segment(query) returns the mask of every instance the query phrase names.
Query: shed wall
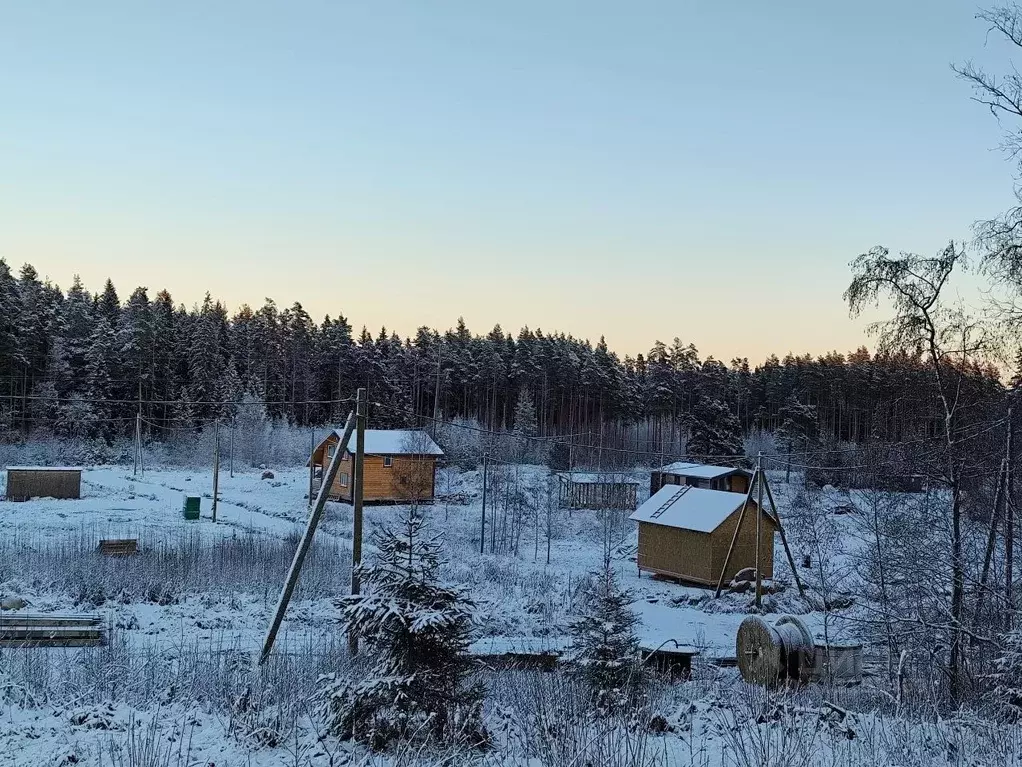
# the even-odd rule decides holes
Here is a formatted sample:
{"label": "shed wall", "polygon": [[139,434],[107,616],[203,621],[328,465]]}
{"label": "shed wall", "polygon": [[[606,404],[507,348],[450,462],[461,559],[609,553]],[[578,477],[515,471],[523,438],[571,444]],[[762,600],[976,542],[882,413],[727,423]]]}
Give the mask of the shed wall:
{"label": "shed wall", "polygon": [[35,497],[43,497],[63,499],[79,499],[81,495],[81,471],[39,471],[15,469],[8,469],[7,477],[6,497],[11,500],[25,500]]}
{"label": "shed wall", "polygon": [[[758,507],[754,501],[750,501],[725,577],[725,583],[729,582],[739,570],[756,566],[756,515]],[[711,533],[714,580],[715,584],[723,567],[729,546],[741,512],[740,508],[733,513]],[[763,514],[761,530],[760,561],[762,577],[768,579],[773,577],[774,534],[776,527],[770,519]]]}
{"label": "shed wall", "polygon": [[639,569],[699,583],[710,583],[712,578],[712,562],[713,552],[710,534],[664,526],[646,522],[639,522],[637,562]]}

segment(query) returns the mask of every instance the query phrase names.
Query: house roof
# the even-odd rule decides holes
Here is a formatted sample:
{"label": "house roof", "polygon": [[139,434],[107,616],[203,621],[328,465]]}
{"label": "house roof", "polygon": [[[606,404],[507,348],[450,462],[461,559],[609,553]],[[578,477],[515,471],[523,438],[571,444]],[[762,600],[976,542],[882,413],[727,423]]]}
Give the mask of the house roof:
{"label": "house roof", "polygon": [[697,488],[692,486],[665,485],[630,515],[630,520],[707,533],[711,532],[721,525],[728,517],[742,506],[746,498],[745,494]]}
{"label": "house roof", "polygon": [[661,467],[660,472],[704,479],[713,479],[735,473],[750,474],[746,470],[733,467],[718,466],[680,461]]}
{"label": "house roof", "polygon": [[[419,430],[386,430],[366,429],[364,433],[364,447],[366,455],[427,455],[440,456],[444,454],[442,449],[432,440],[426,432]],[[353,434],[348,447],[350,452],[354,452],[355,438]],[[333,436],[339,440],[343,435],[342,431],[334,429]]]}
{"label": "house roof", "polygon": [[622,473],[592,472],[559,472],[558,476],[577,484],[628,484],[640,485],[644,483],[640,480],[630,475]]}

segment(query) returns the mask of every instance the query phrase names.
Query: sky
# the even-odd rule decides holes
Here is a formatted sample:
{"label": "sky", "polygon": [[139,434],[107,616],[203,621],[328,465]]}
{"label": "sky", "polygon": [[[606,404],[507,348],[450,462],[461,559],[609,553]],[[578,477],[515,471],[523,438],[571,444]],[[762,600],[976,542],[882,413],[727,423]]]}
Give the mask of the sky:
{"label": "sky", "polygon": [[949,68],[968,59],[1004,68],[1008,50],[975,19],[976,4],[954,0],[864,2],[506,2],[260,2],[64,2],[0,0],[0,255],[15,269],[26,261],[65,289],[76,273],[95,291],[111,276],[124,299],[139,284],[191,306],[208,292],[228,305],[301,302],[314,319],[342,313],[355,325],[410,335],[420,325],[449,329],[461,315],[474,332],[529,327],[607,341],[616,352],[633,355],[677,336],[719,359],[852,349],[866,342],[865,320],[852,321],[842,300],[852,258],[875,245],[927,254],[969,234],[973,222],[999,213],[1012,202],[1012,167],[996,149],[1002,129]]}

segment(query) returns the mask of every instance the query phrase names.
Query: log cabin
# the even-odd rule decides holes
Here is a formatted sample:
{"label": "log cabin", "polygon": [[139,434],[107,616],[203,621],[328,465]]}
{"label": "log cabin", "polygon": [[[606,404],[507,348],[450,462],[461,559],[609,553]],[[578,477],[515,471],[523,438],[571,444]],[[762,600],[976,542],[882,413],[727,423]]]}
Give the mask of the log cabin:
{"label": "log cabin", "polygon": [[[637,562],[640,573],[644,571],[700,585],[716,586],[747,496],[736,493],[698,488],[688,485],[665,485],[638,508],[629,518],[639,523]],[[759,510],[754,500],[750,499],[725,577],[725,583],[730,582],[739,571],[756,566],[756,515],[761,514],[759,563],[762,577],[769,580],[773,575],[774,533],[778,527],[769,512]]]}
{"label": "log cabin", "polygon": [[669,464],[651,473],[650,486],[650,496],[666,485],[685,485],[708,489],[747,494],[752,476],[751,472],[740,468],[708,465],[682,461]]}
{"label": "log cabin", "polygon": [[[364,502],[432,502],[435,494],[435,477],[437,462],[444,452],[425,432],[416,430],[377,430],[367,429],[364,434],[365,456],[363,471],[364,488],[363,497]],[[329,494],[330,499],[351,502],[353,493],[353,453],[355,449],[355,434],[349,441],[349,448],[342,457],[340,467]],[[322,477],[337,448],[342,432],[334,429],[313,451],[311,461],[315,474],[314,491],[318,492]]]}

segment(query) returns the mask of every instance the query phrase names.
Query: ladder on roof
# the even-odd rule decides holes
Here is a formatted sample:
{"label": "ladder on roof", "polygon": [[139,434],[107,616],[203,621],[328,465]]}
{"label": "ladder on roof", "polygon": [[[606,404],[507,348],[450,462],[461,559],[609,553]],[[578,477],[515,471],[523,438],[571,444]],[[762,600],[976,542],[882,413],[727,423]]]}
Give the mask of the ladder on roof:
{"label": "ladder on roof", "polygon": [[650,519],[657,519],[672,505],[691,488],[686,485],[684,486],[679,486],[678,490],[669,498],[655,511],[650,515]]}

